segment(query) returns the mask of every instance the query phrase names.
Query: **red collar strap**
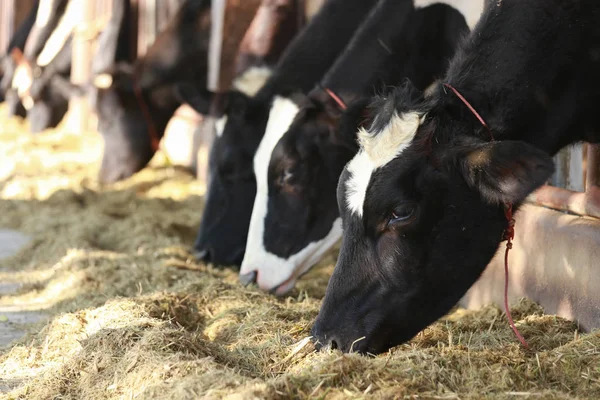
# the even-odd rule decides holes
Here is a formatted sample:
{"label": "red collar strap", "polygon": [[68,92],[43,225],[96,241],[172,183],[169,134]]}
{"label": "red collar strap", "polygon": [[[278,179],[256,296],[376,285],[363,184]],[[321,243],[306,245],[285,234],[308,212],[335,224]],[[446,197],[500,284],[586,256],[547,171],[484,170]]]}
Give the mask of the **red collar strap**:
{"label": "red collar strap", "polygon": [[148,133],[150,138],[152,150],[156,153],[159,148],[159,144],[160,140],[158,136],[155,124],[148,107],[144,99],[141,87],[134,80],[134,91],[136,98],[147,124],[148,128]]}
{"label": "red collar strap", "polygon": [[323,91],[329,95],[337,104],[340,108],[340,109],[344,111],[347,110],[347,106],[342,99],[331,90],[332,89],[327,88],[323,88]]}
{"label": "red collar strap", "polygon": [[[513,331],[520,342],[525,348],[528,348],[528,344],[515,326],[509,307],[508,302],[509,267],[508,260],[509,252],[513,246],[512,240],[514,239],[515,233],[515,220],[513,216],[513,206],[509,203],[504,203],[505,212],[505,216],[508,222],[508,226],[503,233],[503,240],[507,241],[504,260],[505,268],[504,306],[509,323]],[[482,125],[489,133],[492,141],[495,140],[491,130],[485,121],[472,105],[466,99],[458,90],[448,83],[444,83],[443,86],[450,89],[467,107],[479,121]]]}

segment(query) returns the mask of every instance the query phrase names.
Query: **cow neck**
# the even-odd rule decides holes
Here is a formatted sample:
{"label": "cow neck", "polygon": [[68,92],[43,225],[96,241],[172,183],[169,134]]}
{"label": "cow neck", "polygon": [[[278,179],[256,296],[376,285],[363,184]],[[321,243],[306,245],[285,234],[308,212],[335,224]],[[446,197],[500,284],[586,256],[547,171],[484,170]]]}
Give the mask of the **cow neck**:
{"label": "cow neck", "polygon": [[[526,348],[529,348],[527,343],[516,327],[513,320],[508,303],[509,266],[508,257],[509,257],[509,253],[513,246],[512,241],[515,235],[515,220],[513,216],[513,207],[512,203],[504,203],[505,217],[507,219],[508,225],[503,234],[503,239],[507,241],[504,260],[505,281],[504,290],[504,303],[505,311],[511,327],[516,336],[522,345]],[[495,141],[492,131],[487,123],[474,107],[457,89],[448,83],[444,83],[443,86],[451,90],[476,118],[487,131],[492,142]]]}
{"label": "cow neck", "polygon": [[261,91],[275,93],[292,90],[305,93],[313,89],[315,83],[319,81],[337,59],[342,51],[346,48],[358,26],[363,22],[366,14],[377,4],[379,0],[331,0],[326,2],[317,14],[313,17],[311,21],[295,38],[286,48],[275,69],[272,76],[267,82]]}
{"label": "cow neck", "polygon": [[[333,100],[339,105],[346,105],[357,97],[372,94],[373,87],[379,83],[392,81],[398,78],[391,76],[392,65],[391,59],[399,58],[398,54],[406,44],[405,36],[408,24],[408,19],[414,9],[412,2],[408,1],[384,1],[374,7],[354,35],[348,45],[322,79],[320,85]],[[407,60],[399,60],[399,64]]]}

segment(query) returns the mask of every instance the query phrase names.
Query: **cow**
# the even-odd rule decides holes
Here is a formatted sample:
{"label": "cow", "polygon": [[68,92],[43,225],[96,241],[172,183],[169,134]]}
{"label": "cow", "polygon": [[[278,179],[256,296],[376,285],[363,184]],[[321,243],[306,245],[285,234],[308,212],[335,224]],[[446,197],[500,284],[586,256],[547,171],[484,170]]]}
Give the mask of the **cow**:
{"label": "cow", "polygon": [[20,102],[16,91],[11,88],[12,81],[18,65],[18,61],[22,59],[24,49],[35,22],[39,6],[39,1],[35,1],[26,17],[15,32],[8,46],[7,53],[2,60],[2,70],[3,74],[0,83],[0,89],[7,104],[7,117],[17,116],[24,118],[26,115],[26,111]]}
{"label": "cow", "polygon": [[36,73],[29,89],[26,94],[26,101],[31,105],[27,111],[27,118],[30,123],[30,132],[37,133],[49,128],[56,127],[62,120],[68,109],[68,103],[70,98],[73,93],[68,83],[70,78],[72,55],[72,36],[68,36],[62,47],[51,61],[43,67],[37,66]]}
{"label": "cow", "polygon": [[[4,82],[7,86],[6,93],[7,113],[9,117],[15,115],[26,116],[27,112],[22,102],[22,98],[26,96],[31,86],[34,79],[34,75],[39,76],[41,70],[34,65],[37,58],[43,50],[52,34],[60,22],[67,8],[68,0],[39,0],[35,13],[35,20],[26,40],[23,51],[14,51],[10,54],[16,66],[14,73],[10,81]],[[32,100],[28,95],[26,101],[30,107]],[[53,50],[58,51],[61,47],[54,46]]]}
{"label": "cow", "polygon": [[[2,78],[0,82],[0,89],[3,99],[9,89],[12,81],[17,64],[16,60],[17,58],[16,54],[22,53],[25,47],[26,42],[35,22],[37,12],[39,4],[39,0],[36,0],[32,5],[30,11],[14,33],[9,43],[6,54],[0,62],[0,66],[2,71]],[[21,117],[25,117],[25,111],[23,107],[13,111],[14,115],[17,115]]]}
{"label": "cow", "polygon": [[[17,90],[20,100],[27,110],[27,117],[30,122],[30,131],[37,132],[58,125],[66,113],[71,92],[62,90],[68,88],[62,83],[69,80],[71,67],[72,41],[73,31],[77,21],[77,1],[71,0],[65,2],[53,1],[43,1],[38,8],[35,24],[25,49],[25,55],[20,61],[11,86]],[[41,40],[47,37],[46,41],[40,46]]]}
{"label": "cow", "polygon": [[[407,77],[419,90],[424,90],[437,78],[442,77],[459,41],[469,32],[465,19],[460,12],[444,4],[436,4],[413,12],[412,1],[384,0],[378,4],[357,32],[345,51],[315,89],[306,96],[296,96],[298,113],[288,130],[271,131],[274,137],[264,136],[263,141],[254,159],[257,189],[246,249],[240,272],[241,281],[245,284],[256,279],[260,288],[282,295],[289,291],[300,276],[308,271],[341,237],[342,233],[336,198],[337,181],[345,165],[358,151],[356,133],[359,123],[364,117],[364,101],[386,86],[399,85]],[[341,113],[348,106],[350,111]]]}
{"label": "cow", "polygon": [[478,24],[453,58],[443,81],[428,99],[411,86],[400,87],[391,95],[374,102],[374,119],[369,129],[360,133],[361,149],[345,168],[339,180],[337,197],[344,228],[341,250],[312,333],[319,347],[340,349],[345,352],[379,353],[408,340],[451,309],[480,276],[511,229],[510,210],[516,211],[530,193],[546,182],[553,172],[552,155],[569,144],[581,141],[600,143],[600,124],[594,112],[600,97],[600,6],[596,0],[565,1],[561,0],[489,0]]}
{"label": "cow", "polygon": [[[240,265],[243,257],[256,187],[252,166],[253,158],[261,139],[268,127],[267,121],[274,125],[285,124],[290,115],[287,111],[291,102],[285,96],[290,93],[308,92],[325,73],[345,47],[355,30],[377,0],[329,0],[290,44],[265,84],[255,94],[240,86],[235,90],[217,96],[220,107],[217,111],[221,117],[216,125],[216,137],[211,150],[209,165],[209,183],[202,220],[195,246],[195,252],[199,259],[221,265]],[[208,102],[206,93],[190,91],[181,93],[188,103],[202,113],[208,112]]]}
{"label": "cow", "polygon": [[99,89],[109,87],[112,79],[112,77],[108,72],[121,69],[116,65],[124,66],[123,69],[127,69],[126,65],[132,61],[133,57],[132,34],[131,25],[132,11],[130,2],[121,0],[112,0],[111,14],[110,18],[98,38],[98,42],[95,53],[92,59],[91,74],[93,77],[93,82],[83,88],[87,93],[90,104],[94,109],[96,108]]}
{"label": "cow", "polygon": [[162,138],[167,124],[181,103],[175,91],[177,82],[192,82],[197,85],[206,87],[209,29],[211,0],[186,0],[164,30],[157,37],[144,56],[140,58],[132,65],[126,62],[120,62],[104,67],[95,74],[94,83],[96,87],[95,106],[98,116],[98,129],[102,136],[105,144],[98,180],[103,183],[110,183],[129,177],[143,168],[150,160],[158,149],[158,142]]}

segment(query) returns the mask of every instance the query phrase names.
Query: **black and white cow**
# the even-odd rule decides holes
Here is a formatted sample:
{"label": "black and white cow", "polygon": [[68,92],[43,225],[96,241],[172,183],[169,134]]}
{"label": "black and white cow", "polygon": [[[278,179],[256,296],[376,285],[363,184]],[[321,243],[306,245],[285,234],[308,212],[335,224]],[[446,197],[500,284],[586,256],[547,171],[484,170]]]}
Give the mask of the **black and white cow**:
{"label": "black and white cow", "polygon": [[[459,41],[468,33],[468,27],[462,14],[450,6],[438,4],[414,11],[412,1],[384,0],[377,5],[356,33],[346,49],[323,79],[320,85],[306,96],[298,96],[295,105],[299,111],[289,129],[271,130],[264,137],[254,159],[257,190],[245,254],[240,273],[243,283],[256,279],[260,288],[273,291],[280,295],[290,290],[300,276],[308,271],[340,239],[342,232],[336,198],[337,181],[345,165],[358,150],[356,132],[360,123],[364,118],[364,100],[352,105],[358,99],[369,98],[386,86],[397,85],[407,78],[422,91],[437,78],[442,77]],[[350,109],[342,115],[341,108],[350,103]],[[333,95],[341,101],[338,105]]]}
{"label": "black and white cow", "polygon": [[42,0],[39,5],[35,23],[25,48],[25,54],[18,67],[13,80],[12,87],[17,90],[20,100],[27,110],[27,117],[30,122],[30,131],[37,132],[55,126],[60,122],[66,113],[71,92],[65,84],[69,79],[71,67],[72,41],[73,31],[77,21],[77,1],[54,1]]}
{"label": "black and white cow", "polygon": [[93,83],[97,86],[95,103],[98,116],[98,127],[105,144],[99,178],[101,182],[108,183],[127,178],[145,167],[158,149],[158,141],[162,138],[167,124],[181,103],[175,91],[178,82],[191,82],[199,86],[206,87],[209,29],[211,0],[186,0],[164,30],[157,36],[156,40],[143,57],[139,58],[134,65],[119,62],[109,67],[99,67]]}
{"label": "black and white cow", "polygon": [[[290,103],[285,94],[296,92],[308,92],[323,76],[346,46],[355,30],[377,1],[373,0],[329,0],[288,46],[277,66],[264,85],[255,93],[239,84],[233,85],[237,90],[218,96],[224,111],[217,125],[217,135],[211,150],[209,165],[210,182],[205,203],[202,222],[195,246],[199,259],[223,265],[239,265],[243,257],[254,197],[256,193],[256,184],[252,168],[252,161],[261,139],[270,126],[274,127],[291,122]],[[202,94],[182,93],[188,103],[201,112],[208,112],[208,102]],[[255,88],[261,85],[251,85]]]}
{"label": "black and white cow", "polygon": [[440,85],[430,99],[423,100],[415,89],[399,88],[395,94],[376,102],[375,118],[369,130],[360,135],[361,149],[341,174],[338,189],[338,203],[343,220],[344,234],[340,255],[312,334],[321,345],[348,351],[378,353],[410,339],[422,329],[449,311],[479,277],[498,249],[508,225],[504,209],[511,204],[516,210],[529,194],[544,183],[554,171],[551,156],[569,144],[581,141],[600,142],[600,123],[595,113],[600,96],[600,4],[595,0],[565,1],[561,0],[490,0],[480,21],[452,61],[444,82],[456,89],[487,123],[489,131],[450,87]]}
{"label": "black and white cow", "polygon": [[[18,53],[22,53],[25,47],[29,35],[35,22],[39,3],[40,2],[37,0],[32,5],[30,11],[14,33],[8,45],[7,52],[0,62],[2,73],[2,78],[0,82],[0,89],[3,99],[9,89],[10,89],[12,81],[17,65],[16,57],[14,52]],[[13,105],[13,110],[11,111],[9,116],[16,115],[23,117],[25,116],[25,111],[23,107],[15,109]]]}
{"label": "black and white cow", "polygon": [[23,52],[18,51],[11,54],[16,65],[14,73],[10,81],[6,81],[7,110],[8,116],[17,115],[24,117],[27,112],[22,103],[20,98],[30,89],[34,76],[34,67],[35,61],[44,48],[46,43],[59,22],[67,7],[68,0],[39,0],[35,12],[34,23],[27,36]]}

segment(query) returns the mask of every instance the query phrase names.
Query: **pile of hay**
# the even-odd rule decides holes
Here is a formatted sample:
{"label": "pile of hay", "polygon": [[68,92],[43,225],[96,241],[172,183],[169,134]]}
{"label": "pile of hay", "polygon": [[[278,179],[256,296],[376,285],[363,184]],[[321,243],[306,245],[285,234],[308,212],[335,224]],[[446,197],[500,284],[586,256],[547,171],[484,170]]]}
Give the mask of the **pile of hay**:
{"label": "pile of hay", "polygon": [[573,323],[545,314],[534,304],[522,302],[514,308],[514,318],[533,350],[525,351],[516,341],[502,312],[493,306],[476,312],[458,310],[424,331],[411,342],[375,358],[336,352],[316,353],[307,339],[334,262],[333,255],[307,276],[290,297],[277,299],[255,289],[238,286],[236,273],[195,263],[189,251],[201,216],[203,188],[191,175],[163,164],[158,156],[150,167],[126,182],[101,188],[95,181],[102,142],[96,134],[71,134],[55,130],[34,137],[15,128],[0,133],[0,227],[18,229],[34,237],[31,243],[13,258],[0,261],[0,281],[23,282],[23,288],[13,295],[0,297],[0,307],[12,306],[27,310],[45,310],[49,321],[41,326],[30,326],[31,336],[11,348],[0,351],[0,387],[11,387],[0,399],[72,399],[327,398],[369,397],[382,398],[422,397],[427,398],[600,398],[600,334],[579,334]]}

